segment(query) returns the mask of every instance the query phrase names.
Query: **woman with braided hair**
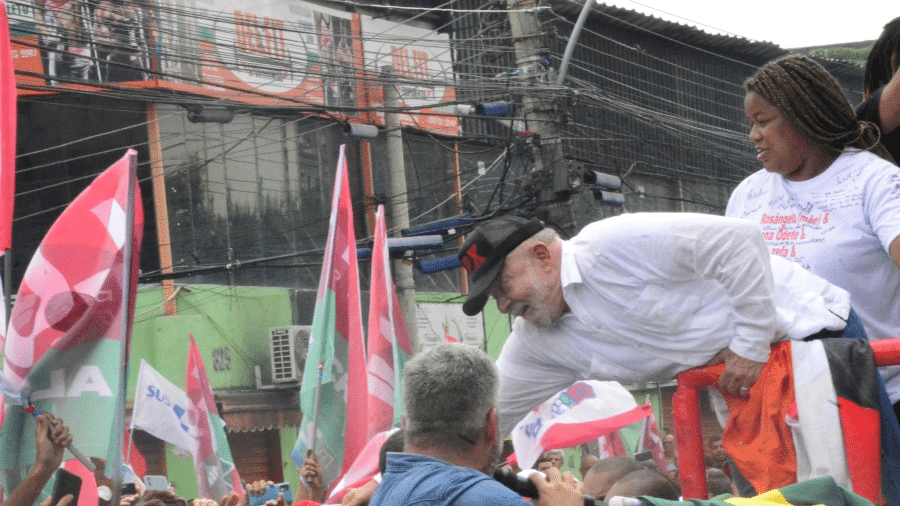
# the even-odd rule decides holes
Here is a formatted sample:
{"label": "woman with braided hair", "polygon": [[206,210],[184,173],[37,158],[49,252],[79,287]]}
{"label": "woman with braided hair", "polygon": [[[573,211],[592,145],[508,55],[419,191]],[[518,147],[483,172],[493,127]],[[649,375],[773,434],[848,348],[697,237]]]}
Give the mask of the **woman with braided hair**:
{"label": "woman with braided hair", "polygon": [[[788,56],[767,63],[745,82],[744,108],[751,127],[749,137],[764,168],[744,179],[732,194],[726,210],[726,216],[750,219],[759,225],[771,253],[791,260],[850,293],[851,305],[859,316],[870,340],[900,337],[900,171],[882,144],[877,126],[859,120],[836,80],[820,65],[806,56]],[[879,369],[887,389],[881,393],[882,449],[899,447],[900,435],[896,417],[891,415],[900,405],[900,366]],[[894,484],[891,503],[900,504],[900,457],[888,457],[881,466],[893,474],[883,478],[883,485]]]}
{"label": "woman with braided hair", "polygon": [[900,71],[900,16],[885,25],[883,32],[873,46],[868,57],[864,77],[864,102],[857,107],[856,112],[859,119],[875,123],[881,130],[883,143],[896,162],[900,163]]}

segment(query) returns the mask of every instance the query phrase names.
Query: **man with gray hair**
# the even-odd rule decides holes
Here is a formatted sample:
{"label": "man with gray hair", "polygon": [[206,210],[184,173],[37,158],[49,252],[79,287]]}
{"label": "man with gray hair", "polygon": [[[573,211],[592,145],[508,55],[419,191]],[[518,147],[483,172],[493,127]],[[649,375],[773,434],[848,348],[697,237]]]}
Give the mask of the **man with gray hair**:
{"label": "man with gray hair", "polygon": [[[492,359],[480,349],[460,344],[445,344],[418,354],[405,366],[403,383],[406,412],[404,420],[404,453],[388,453],[386,471],[370,506],[424,503],[433,505],[478,506],[491,504],[527,506],[531,503],[486,474],[492,470],[497,460],[502,439],[498,433],[497,417],[498,375]],[[561,475],[557,469],[551,469],[545,477],[534,475],[530,478],[537,488],[540,496],[533,504],[582,506],[583,502],[580,487],[569,473]]]}

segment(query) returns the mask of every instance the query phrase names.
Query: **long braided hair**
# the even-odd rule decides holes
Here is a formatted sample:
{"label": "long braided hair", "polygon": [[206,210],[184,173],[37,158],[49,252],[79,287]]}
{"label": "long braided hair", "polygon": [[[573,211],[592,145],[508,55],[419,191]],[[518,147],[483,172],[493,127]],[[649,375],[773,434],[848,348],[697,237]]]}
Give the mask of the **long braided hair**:
{"label": "long braided hair", "polygon": [[868,55],[864,77],[864,92],[866,97],[888,83],[892,76],[892,62],[894,57],[898,58],[897,64],[900,65],[900,16],[885,25],[882,33],[876,41]]}
{"label": "long braided hair", "polygon": [[754,92],[776,107],[801,136],[809,142],[823,146],[838,154],[846,147],[868,150],[890,161],[891,157],[880,141],[880,131],[873,123],[858,121],[853,108],[843,93],[838,83],[825,68],[808,57],[793,55],[779,58],[768,63],[745,81],[746,92]]}

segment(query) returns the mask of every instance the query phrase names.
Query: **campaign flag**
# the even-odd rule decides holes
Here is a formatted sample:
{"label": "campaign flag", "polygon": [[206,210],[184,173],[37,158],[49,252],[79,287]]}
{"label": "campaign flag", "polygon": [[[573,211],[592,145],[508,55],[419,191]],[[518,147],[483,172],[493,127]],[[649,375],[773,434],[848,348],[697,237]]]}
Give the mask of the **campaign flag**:
{"label": "campaign flag", "polygon": [[444,331],[445,342],[452,344],[457,342],[458,344],[459,340],[455,338],[450,334],[449,329],[449,322],[445,322],[442,324]]}
{"label": "campaign flag", "polygon": [[[336,172],[331,215],[307,356],[300,393],[300,401],[303,418],[299,436],[292,453],[292,458],[298,466],[302,466],[307,450],[314,446],[323,472],[323,483],[332,483],[346,471],[366,442],[366,399],[367,391],[357,258],[347,166],[342,144]],[[320,362],[322,364],[319,403],[315,405]]]}
{"label": "campaign flag", "polygon": [[771,490],[749,498],[718,496],[714,499],[704,500],[685,497],[685,501],[680,501],[660,499],[649,496],[640,496],[641,503],[651,506],[754,506],[801,506],[805,505],[873,506],[871,501],[838,485],[833,477],[827,475],[822,477],[812,479]]}
{"label": "campaign flag", "polygon": [[196,454],[198,447],[198,440],[191,432],[192,425],[188,415],[188,409],[191,404],[186,393],[163,376],[145,361],[141,359],[136,389],[131,425],[175,446],[179,447],[192,454]]}
{"label": "campaign flag", "polygon": [[188,402],[188,415],[196,440],[194,455],[194,464],[198,488],[198,496],[206,498],[220,498],[232,491],[240,495],[243,490],[224,432],[224,425],[218,414],[213,394],[201,355],[192,334],[189,334],[189,351],[185,379],[185,390]]}
{"label": "campaign flag", "polygon": [[[38,409],[49,412],[65,421],[82,453],[105,460],[115,480],[121,466],[124,407],[125,356],[134,308],[143,217],[136,177],[136,151],[129,149],[126,155],[97,177],[62,213],[49,230],[35,253],[24,275],[12,313],[6,341],[3,374],[13,387],[29,396]],[[34,423],[22,407],[7,403],[0,439],[0,458],[5,490],[11,490],[34,461]]]}
{"label": "campaign flag", "polygon": [[585,380],[577,382],[556,394],[533,410],[516,425],[512,433],[512,441],[521,469],[531,468],[539,456],[546,450],[567,448],[588,442],[648,416],[653,412],[649,405],[637,406],[633,396],[619,382],[607,381]]}
{"label": "campaign flag", "polygon": [[368,400],[367,404],[368,414],[367,437],[371,439],[377,434],[399,424],[402,413],[402,368],[412,354],[408,333],[399,306],[399,302],[391,275],[387,238],[384,207],[379,205],[376,214],[376,223],[371,268],[371,281],[368,329]]}
{"label": "campaign flag", "polygon": [[17,121],[16,88],[12,56],[9,27],[5,0],[0,0],[1,7],[0,12],[0,256],[6,250],[11,249],[11,237],[14,200],[15,176],[16,135]]}
{"label": "campaign flag", "polygon": [[615,430],[610,433],[599,437],[598,439],[599,453],[599,458],[602,459],[612,457],[629,456],[621,437],[619,430]]}
{"label": "campaign flag", "polygon": [[[638,453],[642,451],[651,451],[654,462],[661,473],[666,474],[668,467],[664,450],[652,409],[650,415],[642,421],[641,433],[638,446]],[[650,406],[650,397],[648,394],[645,399],[645,404]]]}
{"label": "campaign flag", "polygon": [[379,460],[381,448],[386,440],[400,428],[393,428],[376,434],[370,439],[354,461],[349,469],[331,489],[329,496],[323,504],[341,504],[344,497],[350,489],[357,488],[372,480],[380,472],[379,465]]}

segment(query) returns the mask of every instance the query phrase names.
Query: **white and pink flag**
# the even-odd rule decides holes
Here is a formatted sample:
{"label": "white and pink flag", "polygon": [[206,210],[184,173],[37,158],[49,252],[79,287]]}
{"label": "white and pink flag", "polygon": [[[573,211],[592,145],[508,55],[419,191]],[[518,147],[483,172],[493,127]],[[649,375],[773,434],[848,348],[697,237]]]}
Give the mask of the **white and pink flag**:
{"label": "white and pink flag", "polygon": [[336,484],[332,485],[330,494],[324,504],[341,504],[344,497],[350,489],[357,488],[371,481],[379,472],[379,463],[380,451],[385,441],[400,428],[394,428],[376,434],[371,438],[359,453],[347,471]]}
{"label": "white and pink flag", "polygon": [[615,430],[610,433],[598,438],[599,454],[599,458],[602,459],[613,457],[630,456],[626,449],[624,443],[618,430]]}
{"label": "white and pink flag", "polygon": [[591,441],[651,415],[653,408],[649,405],[638,406],[631,393],[617,382],[590,380],[579,381],[559,392],[537,407],[516,425],[512,433],[512,439],[520,467],[524,469],[530,468],[545,450],[567,448]]}
{"label": "white and pink flag", "polygon": [[[653,456],[653,460],[661,473],[666,474],[668,468],[663,446],[653,412],[651,411],[650,417],[643,420],[641,434],[638,447],[646,451],[651,451]],[[648,394],[644,403],[649,405],[650,401],[650,397]]]}
{"label": "white and pink flag", "polygon": [[401,381],[403,365],[411,358],[412,351],[407,330],[400,309],[395,287],[391,275],[384,207],[379,205],[377,209],[374,242],[372,253],[369,317],[368,321],[367,398],[367,438],[370,439],[398,424],[403,411]]}

